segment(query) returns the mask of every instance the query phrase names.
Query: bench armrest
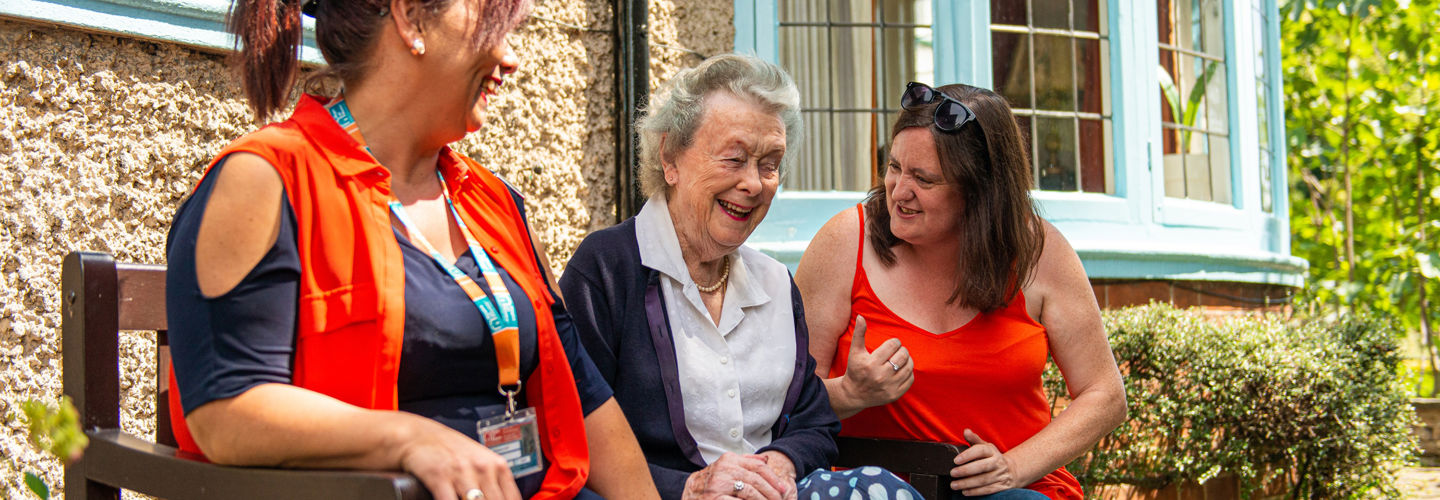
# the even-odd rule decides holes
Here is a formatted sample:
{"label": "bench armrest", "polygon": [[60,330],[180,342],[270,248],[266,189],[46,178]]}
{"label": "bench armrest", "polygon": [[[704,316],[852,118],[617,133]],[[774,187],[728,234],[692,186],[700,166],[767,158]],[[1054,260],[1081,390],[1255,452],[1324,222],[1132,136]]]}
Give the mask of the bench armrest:
{"label": "bench armrest", "polygon": [[196,498],[217,499],[294,498],[318,499],[323,498],[377,500],[431,500],[430,492],[409,473],[342,470],[304,470],[224,466],[211,463],[199,456],[145,440],[116,429],[102,429],[89,432],[90,444],[79,463],[90,480],[162,498],[187,499]]}

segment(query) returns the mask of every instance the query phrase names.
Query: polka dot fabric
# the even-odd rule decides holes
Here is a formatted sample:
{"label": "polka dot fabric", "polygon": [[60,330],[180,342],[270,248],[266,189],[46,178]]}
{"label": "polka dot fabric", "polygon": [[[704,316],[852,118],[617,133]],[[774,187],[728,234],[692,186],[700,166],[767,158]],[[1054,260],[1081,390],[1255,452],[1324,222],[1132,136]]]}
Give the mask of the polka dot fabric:
{"label": "polka dot fabric", "polygon": [[830,471],[818,469],[805,477],[797,483],[799,500],[922,500],[921,495],[911,486],[891,473],[879,467],[869,466],[843,471]]}

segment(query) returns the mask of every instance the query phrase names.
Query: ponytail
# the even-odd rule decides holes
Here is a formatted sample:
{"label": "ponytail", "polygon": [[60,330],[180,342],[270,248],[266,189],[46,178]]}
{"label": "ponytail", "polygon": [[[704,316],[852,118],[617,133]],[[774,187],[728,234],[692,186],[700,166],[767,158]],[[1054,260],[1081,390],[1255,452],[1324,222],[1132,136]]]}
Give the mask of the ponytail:
{"label": "ponytail", "polygon": [[237,64],[242,83],[242,87],[257,118],[264,119],[283,107],[295,82],[299,66],[298,51],[302,36],[301,0],[235,0],[229,20],[229,29],[237,38]]}

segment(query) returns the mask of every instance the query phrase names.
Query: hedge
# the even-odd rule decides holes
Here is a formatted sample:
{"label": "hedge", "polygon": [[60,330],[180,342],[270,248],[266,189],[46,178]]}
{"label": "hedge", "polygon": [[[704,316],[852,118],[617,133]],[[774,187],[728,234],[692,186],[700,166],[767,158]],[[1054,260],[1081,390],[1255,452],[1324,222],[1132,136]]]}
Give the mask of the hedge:
{"label": "hedge", "polygon": [[[1398,334],[1389,323],[1358,317],[1326,321],[1283,318],[1272,314],[1218,318],[1161,304],[1107,311],[1104,320],[1117,361],[1125,380],[1130,420],[1069,466],[1089,492],[1098,484],[1130,484],[1154,488],[1185,481],[1202,482],[1222,474],[1234,474],[1245,497],[1250,497],[1264,485],[1283,480],[1294,498],[1331,498],[1396,495],[1393,472],[1414,457],[1417,447],[1410,429],[1415,418],[1399,370]],[[1054,404],[1066,402],[1064,383],[1052,364],[1044,382]]]}

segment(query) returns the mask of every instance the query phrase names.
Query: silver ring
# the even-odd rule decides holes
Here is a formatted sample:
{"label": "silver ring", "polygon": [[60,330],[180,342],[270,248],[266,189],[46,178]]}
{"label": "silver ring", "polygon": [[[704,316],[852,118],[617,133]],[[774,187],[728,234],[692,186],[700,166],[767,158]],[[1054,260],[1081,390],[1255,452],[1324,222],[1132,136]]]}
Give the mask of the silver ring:
{"label": "silver ring", "polygon": [[480,500],[484,498],[484,494],[479,488],[473,488],[466,491],[464,495],[465,500]]}
{"label": "silver ring", "polygon": [[897,372],[901,368],[892,361],[888,360],[887,359],[887,363],[889,363],[892,368],[892,370]]}
{"label": "silver ring", "polygon": [[733,483],[733,488],[735,492],[742,491],[746,485],[743,481],[737,480]]}

